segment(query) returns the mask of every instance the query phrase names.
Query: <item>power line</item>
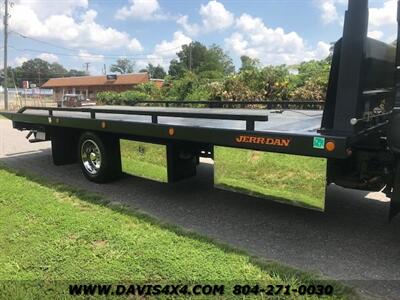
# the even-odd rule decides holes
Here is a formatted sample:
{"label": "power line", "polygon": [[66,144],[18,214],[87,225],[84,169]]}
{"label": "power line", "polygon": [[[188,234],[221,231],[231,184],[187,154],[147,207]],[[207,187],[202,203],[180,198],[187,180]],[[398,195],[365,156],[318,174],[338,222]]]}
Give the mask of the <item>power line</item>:
{"label": "power line", "polygon": [[[50,42],[45,41],[25,35],[16,31],[11,31],[11,33],[14,33],[21,37],[25,39],[28,39],[57,48],[74,52],[78,52],[82,51],[82,50],[70,48],[62,46],[57,45]],[[141,58],[144,56],[151,55],[155,53],[142,53],[134,55],[120,54],[113,54],[95,53],[90,54],[95,57],[96,56],[112,57],[115,58],[122,57]],[[182,48],[183,45],[177,47],[166,49],[163,50],[163,53],[169,52],[171,51],[183,49]]]}
{"label": "power line", "polygon": [[48,42],[44,41],[34,38],[30,37],[15,31],[10,31],[11,34],[16,34],[21,37],[25,39],[29,39],[34,41],[37,42],[51,46],[57,48],[70,51],[78,51],[80,50],[65,47],[61,46]]}
{"label": "power line", "polygon": [[[72,57],[76,57],[78,55],[76,54],[72,54],[59,52],[55,52],[39,50],[28,48],[22,48],[24,49],[13,47],[15,46],[10,45],[9,47],[17,51],[24,52],[42,53],[45,52],[49,54],[52,54],[60,56]],[[126,56],[124,57],[140,60],[138,59],[149,61],[160,61],[164,59],[174,58],[177,55],[169,55],[171,56],[153,57],[144,57]],[[83,58],[102,59],[113,59],[121,57],[122,56],[111,55],[113,56],[107,55],[95,55],[87,54],[83,53],[85,54],[79,54],[79,57]]]}

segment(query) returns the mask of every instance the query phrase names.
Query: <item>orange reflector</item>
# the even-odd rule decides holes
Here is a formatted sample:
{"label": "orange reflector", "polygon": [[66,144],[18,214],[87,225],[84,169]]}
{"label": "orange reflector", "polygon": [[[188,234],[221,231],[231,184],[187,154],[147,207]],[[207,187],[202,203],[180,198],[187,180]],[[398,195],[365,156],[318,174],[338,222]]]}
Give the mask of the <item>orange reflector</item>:
{"label": "orange reflector", "polygon": [[106,122],[102,121],[104,122],[101,122],[101,128],[104,128],[102,129],[106,128]]}
{"label": "orange reflector", "polygon": [[169,128],[168,133],[171,137],[172,136],[175,134],[174,128]]}
{"label": "orange reflector", "polygon": [[327,151],[332,152],[334,151],[336,147],[335,143],[336,142],[330,141],[326,143],[326,147],[325,145]]}

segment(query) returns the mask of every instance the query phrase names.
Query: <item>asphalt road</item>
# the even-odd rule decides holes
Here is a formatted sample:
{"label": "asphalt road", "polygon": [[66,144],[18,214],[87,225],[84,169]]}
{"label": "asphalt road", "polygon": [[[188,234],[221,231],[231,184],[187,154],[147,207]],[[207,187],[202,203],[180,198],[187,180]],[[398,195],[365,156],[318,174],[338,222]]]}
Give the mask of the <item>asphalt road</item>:
{"label": "asphalt road", "polygon": [[327,211],[323,213],[302,209],[213,188],[213,169],[211,164],[201,164],[197,177],[174,185],[168,185],[133,177],[126,177],[112,184],[100,185],[88,182],[82,176],[78,165],[56,167],[52,165],[49,143],[29,144],[25,139],[25,134],[12,129],[9,121],[0,120],[0,161],[12,167],[104,195],[109,200],[126,204],[140,211],[164,221],[210,237],[268,260],[274,260],[301,269],[316,272],[358,287],[364,293],[377,295],[381,298],[398,299],[400,294],[400,216],[390,225],[387,220],[389,205],[386,198],[379,194],[374,195],[333,186],[329,188],[327,202]]}

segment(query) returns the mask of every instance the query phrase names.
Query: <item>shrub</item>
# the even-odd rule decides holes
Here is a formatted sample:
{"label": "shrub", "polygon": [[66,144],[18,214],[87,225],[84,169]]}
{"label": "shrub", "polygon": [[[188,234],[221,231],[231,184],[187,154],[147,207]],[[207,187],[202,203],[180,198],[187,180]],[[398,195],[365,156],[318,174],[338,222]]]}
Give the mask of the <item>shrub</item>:
{"label": "shrub", "polygon": [[151,100],[151,98],[147,93],[131,90],[133,91],[127,91],[119,93],[115,92],[103,92],[97,93],[97,99],[99,103],[107,105],[128,105],[132,106],[136,104],[136,102],[141,101]]}
{"label": "shrub", "polygon": [[201,86],[199,79],[196,75],[188,71],[181,79],[174,80],[169,84],[167,88],[163,89],[165,98],[169,100],[173,100],[178,101],[186,100],[191,93],[195,90]]}
{"label": "shrub", "polygon": [[96,96],[98,103],[106,105],[109,105],[118,104],[119,101],[118,100],[120,96],[119,93],[115,92],[108,91],[104,92],[98,92]]}
{"label": "shrub", "polygon": [[201,101],[208,101],[212,99],[211,94],[211,93],[207,87],[208,86],[203,86],[205,87],[199,87],[195,89],[189,94],[186,96],[185,100],[194,101],[200,100]]}
{"label": "shrub", "polygon": [[147,82],[149,83],[144,83],[140,84],[134,88],[134,91],[140,92],[146,94],[150,97],[151,100],[160,100],[162,97],[162,90],[158,87],[156,86],[154,82]]}
{"label": "shrub", "polygon": [[160,89],[153,82],[141,84],[129,91],[120,93],[110,92],[98,93],[99,102],[103,104],[126,105],[135,105],[137,101],[156,100],[190,101],[201,100],[221,101],[270,100],[310,100],[323,101],[326,96],[330,65],[328,60],[305,62],[291,68],[298,68],[298,74],[291,74],[287,65],[261,67],[256,66],[249,68],[242,68],[239,73],[225,77],[218,70],[201,72],[197,75],[187,70],[178,80],[168,75],[165,80],[164,86]]}
{"label": "shrub", "polygon": [[132,90],[133,91],[128,91],[120,93],[120,98],[121,104],[126,105],[134,105],[139,101],[146,101],[151,100],[151,96],[143,92]]}

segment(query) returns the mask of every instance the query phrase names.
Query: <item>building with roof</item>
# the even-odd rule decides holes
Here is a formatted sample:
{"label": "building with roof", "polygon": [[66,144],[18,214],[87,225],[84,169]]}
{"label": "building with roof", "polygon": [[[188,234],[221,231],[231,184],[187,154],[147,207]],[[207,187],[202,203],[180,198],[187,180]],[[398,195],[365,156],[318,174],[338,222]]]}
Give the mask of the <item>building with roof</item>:
{"label": "building with roof", "polygon": [[160,80],[151,80],[148,73],[139,73],[135,74],[110,75],[96,76],[69,77],[59,78],[52,78],[42,85],[41,88],[52,89],[56,101],[61,100],[64,95],[69,94],[83,94],[87,99],[96,100],[96,95],[98,92],[109,91],[121,92],[131,90],[134,86],[152,81],[154,82],[156,86],[161,87],[164,81]]}

